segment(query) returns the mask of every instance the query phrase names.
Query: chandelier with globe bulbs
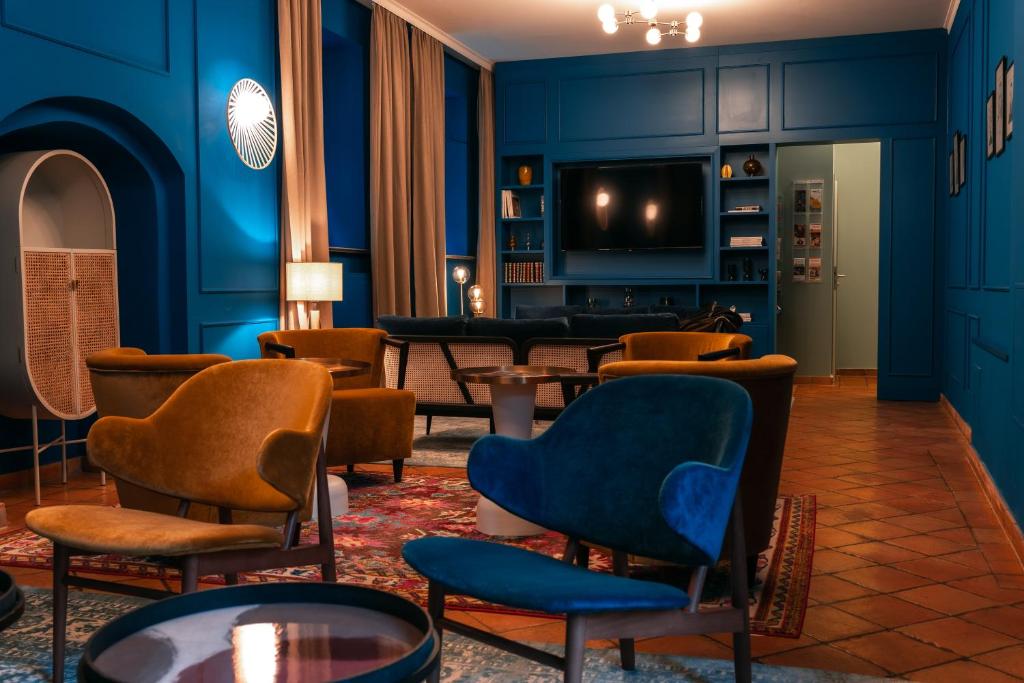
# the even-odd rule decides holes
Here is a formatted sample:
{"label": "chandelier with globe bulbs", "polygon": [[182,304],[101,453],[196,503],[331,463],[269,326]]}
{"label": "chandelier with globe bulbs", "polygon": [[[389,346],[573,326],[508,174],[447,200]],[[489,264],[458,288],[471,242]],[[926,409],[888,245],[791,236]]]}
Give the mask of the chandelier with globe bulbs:
{"label": "chandelier with globe bulbs", "polygon": [[[618,13],[611,4],[605,3],[599,7],[597,15],[606,33],[613,34],[617,32],[620,25],[633,26],[647,26],[645,37],[648,44],[657,46],[664,36],[676,37],[682,35],[690,44],[700,40],[703,17],[699,12],[691,11],[682,22],[678,20],[660,21],[657,16],[658,10],[655,0],[640,0],[639,9],[627,9]],[[669,28],[663,31],[663,27]]]}

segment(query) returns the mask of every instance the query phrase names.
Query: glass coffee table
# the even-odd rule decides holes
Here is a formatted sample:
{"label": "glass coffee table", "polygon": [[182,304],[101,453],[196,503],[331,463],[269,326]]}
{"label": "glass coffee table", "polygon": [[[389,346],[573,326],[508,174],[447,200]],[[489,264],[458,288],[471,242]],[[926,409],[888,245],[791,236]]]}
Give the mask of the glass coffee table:
{"label": "glass coffee table", "polygon": [[[565,367],[547,366],[513,365],[456,369],[452,371],[452,379],[457,382],[485,384],[489,386],[496,433],[522,439],[532,438],[533,419],[535,410],[537,388],[539,384],[560,382],[563,376],[578,375],[577,371]],[[485,534],[495,536],[528,536],[544,533],[545,529],[513,515],[481,495],[477,507],[477,530]]]}
{"label": "glass coffee table", "polygon": [[238,683],[318,683],[340,681],[385,683],[424,681],[437,665],[440,643],[429,616],[421,607],[401,597],[366,587],[324,583],[269,583],[195,592],[149,604],[115,619],[96,631],[86,644],[79,665],[79,680],[88,682],[129,681],[134,683],[228,681]]}

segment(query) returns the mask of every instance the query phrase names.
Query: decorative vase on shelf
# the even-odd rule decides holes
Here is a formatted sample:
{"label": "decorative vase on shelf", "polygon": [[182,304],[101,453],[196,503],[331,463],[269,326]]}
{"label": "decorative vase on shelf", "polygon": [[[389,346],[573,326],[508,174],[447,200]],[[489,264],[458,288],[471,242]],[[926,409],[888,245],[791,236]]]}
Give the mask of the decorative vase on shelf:
{"label": "decorative vase on shelf", "polygon": [[721,168],[721,178],[725,179],[729,179],[733,177],[733,168],[729,163],[725,163]]}
{"label": "decorative vase on shelf", "polygon": [[760,162],[752,153],[749,158],[744,162],[743,167],[744,172],[749,176],[757,176],[761,174],[764,168]]}
{"label": "decorative vase on shelf", "polygon": [[626,286],[624,293],[624,303],[623,301],[624,308],[631,308],[634,304],[634,298],[632,288]]}
{"label": "decorative vase on shelf", "polygon": [[744,257],[742,264],[743,268],[743,281],[753,281],[753,260],[749,257]]}
{"label": "decorative vase on shelf", "polygon": [[533,175],[533,171],[531,166],[525,164],[518,167],[517,173],[519,184],[524,186],[532,184]]}
{"label": "decorative vase on shelf", "polygon": [[513,233],[510,237],[508,241],[508,250],[513,251],[517,248],[517,242],[516,237]]}

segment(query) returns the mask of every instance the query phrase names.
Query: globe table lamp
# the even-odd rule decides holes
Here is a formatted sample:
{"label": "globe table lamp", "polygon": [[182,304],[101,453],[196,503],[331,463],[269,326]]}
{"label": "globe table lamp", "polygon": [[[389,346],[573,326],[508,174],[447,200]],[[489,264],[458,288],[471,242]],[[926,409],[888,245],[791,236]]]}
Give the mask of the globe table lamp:
{"label": "globe table lamp", "polygon": [[469,268],[463,265],[456,265],[452,271],[452,278],[460,286],[460,294],[459,298],[460,302],[460,315],[464,315],[464,307],[465,298],[463,288],[470,276],[470,272]]}
{"label": "globe table lamp", "polygon": [[308,319],[304,320],[300,308],[299,321],[300,328],[320,329],[320,312],[317,307],[319,302],[343,301],[343,264],[326,262],[288,262],[286,266],[286,297],[288,301],[303,302],[307,303]]}

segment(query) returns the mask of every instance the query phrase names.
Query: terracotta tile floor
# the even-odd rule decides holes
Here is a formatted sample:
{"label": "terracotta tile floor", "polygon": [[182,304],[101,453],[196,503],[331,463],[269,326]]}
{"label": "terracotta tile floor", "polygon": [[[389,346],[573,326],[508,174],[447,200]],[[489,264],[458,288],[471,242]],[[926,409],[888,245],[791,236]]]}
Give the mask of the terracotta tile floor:
{"label": "terracotta tile floor", "polygon": [[[931,681],[1024,681],[1024,572],[969,466],[962,437],[938,404],[876,402],[872,378],[843,376],[841,386],[798,385],[782,481],[783,493],[816,493],[819,505],[814,571],[804,632],[799,639],[754,637],[754,655],[762,662]],[[456,618],[519,640],[561,642],[562,624],[546,619],[461,612]],[[730,657],[728,636],[691,636],[643,640],[638,646],[641,651],[711,657]],[[114,503],[114,488],[102,489],[93,475],[77,475],[67,487],[45,486],[45,503]],[[15,527],[32,506],[30,489],[0,493]],[[51,578],[45,570],[15,570],[19,583],[48,587]],[[591,643],[608,648],[611,641]]]}

